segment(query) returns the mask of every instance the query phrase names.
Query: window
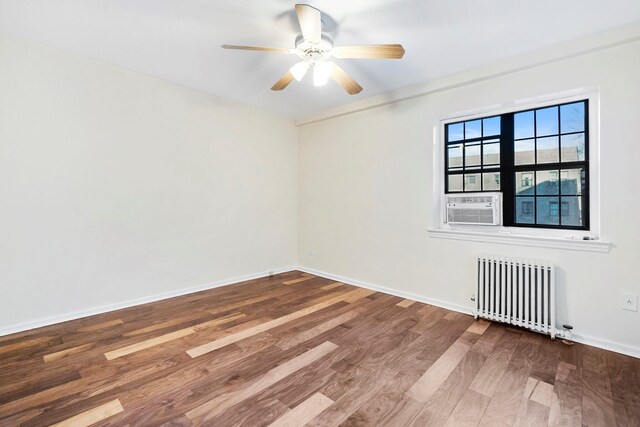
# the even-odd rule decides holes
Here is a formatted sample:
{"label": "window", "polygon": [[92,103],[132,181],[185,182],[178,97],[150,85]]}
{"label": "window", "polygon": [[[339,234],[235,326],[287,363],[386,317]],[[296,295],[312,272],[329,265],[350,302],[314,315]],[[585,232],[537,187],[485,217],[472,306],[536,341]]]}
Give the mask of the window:
{"label": "window", "polygon": [[588,133],[588,100],[578,101],[447,124],[445,128],[445,189],[446,193],[501,191],[503,195],[503,225],[510,226],[574,229],[589,230],[588,199],[589,188]]}
{"label": "window", "polygon": [[491,117],[452,124],[446,127],[447,146],[445,151],[447,170],[446,188],[448,192],[500,191],[500,138],[501,129],[500,116]]}

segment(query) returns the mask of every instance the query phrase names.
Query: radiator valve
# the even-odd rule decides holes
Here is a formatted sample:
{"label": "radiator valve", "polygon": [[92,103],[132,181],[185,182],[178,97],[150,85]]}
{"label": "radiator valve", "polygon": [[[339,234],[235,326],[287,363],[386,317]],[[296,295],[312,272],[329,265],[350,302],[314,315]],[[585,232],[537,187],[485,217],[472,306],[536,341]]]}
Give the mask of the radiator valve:
{"label": "radiator valve", "polygon": [[567,345],[571,345],[575,344],[571,340],[572,336],[572,332],[573,326],[567,324],[563,324],[564,333],[564,337],[562,341],[562,342]]}

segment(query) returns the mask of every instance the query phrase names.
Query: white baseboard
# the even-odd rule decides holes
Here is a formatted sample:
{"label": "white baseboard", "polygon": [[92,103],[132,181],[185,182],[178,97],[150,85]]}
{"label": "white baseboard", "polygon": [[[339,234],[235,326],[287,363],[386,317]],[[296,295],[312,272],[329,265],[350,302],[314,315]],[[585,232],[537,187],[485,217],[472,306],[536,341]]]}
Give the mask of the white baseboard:
{"label": "white baseboard", "polygon": [[604,339],[596,338],[577,334],[573,334],[572,339],[573,341],[610,351],[631,356],[636,358],[640,358],[640,348],[626,345],[620,343],[614,342]]}
{"label": "white baseboard", "polygon": [[412,300],[458,312],[469,315],[473,315],[473,311],[472,307],[464,306],[436,299],[430,298],[415,294],[394,289],[358,280],[320,271],[305,267],[299,266],[296,269],[303,272],[327,278],[333,280],[352,285]]}
{"label": "white baseboard", "polygon": [[2,336],[73,320],[104,313],[171,298],[201,291],[225,286],[240,282],[266,277],[271,273],[276,274],[296,270],[296,267],[292,266],[230,278],[191,287],[133,299],[111,304],[80,310],[12,325],[5,326],[0,328],[0,336]]}
{"label": "white baseboard", "polygon": [[[401,291],[370,283],[325,272],[302,266],[296,266],[297,270],[323,277],[348,284],[365,288],[408,299],[447,309],[465,314],[473,315],[473,307],[460,305],[411,293]],[[572,340],[579,343],[635,357],[640,359],[640,348],[618,343],[603,339],[573,333]]]}

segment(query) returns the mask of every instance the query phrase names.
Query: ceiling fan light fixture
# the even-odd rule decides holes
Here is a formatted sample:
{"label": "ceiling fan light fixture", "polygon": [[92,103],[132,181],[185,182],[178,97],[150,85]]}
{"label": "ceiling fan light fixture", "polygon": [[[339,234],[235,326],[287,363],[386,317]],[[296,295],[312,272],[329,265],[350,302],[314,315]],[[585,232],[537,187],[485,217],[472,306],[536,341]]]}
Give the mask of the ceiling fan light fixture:
{"label": "ceiling fan light fixture", "polygon": [[305,61],[301,61],[292,66],[289,70],[293,76],[297,81],[301,81],[304,77],[310,66],[309,62]]}
{"label": "ceiling fan light fixture", "polygon": [[319,61],[314,64],[314,71],[313,80],[314,86],[322,86],[326,84],[331,74],[334,64],[333,62],[323,61]]}
{"label": "ceiling fan light fixture", "polygon": [[388,44],[341,46],[335,46],[331,37],[322,32],[322,13],[317,9],[307,4],[295,4],[295,10],[302,33],[295,38],[295,48],[291,49],[240,45],[221,45],[226,49],[273,52],[297,55],[303,61],[293,65],[270,89],[274,91],[281,91],[290,85],[293,80],[301,81],[312,66],[314,86],[324,86],[330,77],[339,85],[350,95],[356,95],[364,89],[338,65],[327,60],[334,57],[342,59],[359,58],[392,59],[401,59],[406,52],[401,44]]}

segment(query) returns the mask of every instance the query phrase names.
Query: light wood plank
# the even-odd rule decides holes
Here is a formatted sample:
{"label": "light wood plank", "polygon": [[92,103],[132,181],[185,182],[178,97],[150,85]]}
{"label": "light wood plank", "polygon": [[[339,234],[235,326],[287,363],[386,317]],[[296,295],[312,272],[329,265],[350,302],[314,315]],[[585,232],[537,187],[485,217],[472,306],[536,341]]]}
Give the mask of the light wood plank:
{"label": "light wood plank", "polygon": [[[474,379],[469,388],[486,396],[492,397],[499,383],[501,377],[508,365],[512,357],[518,342],[500,340],[492,349],[487,360]],[[474,351],[479,347],[476,343],[471,350]]]}
{"label": "light wood plank", "polygon": [[486,410],[485,415],[508,425],[512,425],[518,413],[520,407],[523,400],[523,396],[527,382],[527,377],[509,369],[503,373],[500,379],[500,385],[494,394],[490,403]]}
{"label": "light wood plank", "polygon": [[470,349],[472,345],[459,339],[447,349],[436,361],[407,392],[411,398],[419,402],[426,403],[442,384]]}
{"label": "light wood plank", "polygon": [[123,334],[123,336],[128,337],[136,336],[177,325],[191,321],[210,315],[210,312],[198,312],[186,316],[180,317],[157,323],[141,328],[130,331]]}
{"label": "light wood plank", "polygon": [[282,349],[286,350],[315,337],[340,325],[359,316],[362,312],[356,309],[337,316],[318,325],[293,336],[288,335],[283,338],[275,345]]}
{"label": "light wood plank", "polygon": [[80,353],[86,350],[93,348],[94,343],[89,343],[82,345],[73,347],[56,352],[47,354],[43,356],[44,362],[50,362],[56,360],[75,354]]}
{"label": "light wood plank", "polygon": [[120,348],[105,353],[106,360],[111,360],[153,347],[162,344],[190,335],[207,328],[216,326],[246,316],[244,313],[237,313],[222,318],[213,320],[175,331],[169,333]]}
{"label": "light wood plank", "polygon": [[483,319],[480,319],[476,321],[466,330],[469,332],[475,333],[480,335],[484,334],[484,333],[491,324],[492,323]]}
{"label": "light wood plank", "polygon": [[527,399],[529,399],[530,398],[538,383],[538,380],[534,378],[528,376],[527,380],[523,393],[523,397]]}
{"label": "light wood plank", "polygon": [[344,285],[344,283],[340,282],[334,282],[327,285],[321,287],[321,289],[326,290],[330,290]]}
{"label": "light wood plank", "polygon": [[111,401],[67,419],[52,425],[51,427],[82,427],[91,425],[104,420],[114,415],[124,411],[124,409],[118,399]]}
{"label": "light wood plank", "polygon": [[539,380],[531,394],[530,399],[545,406],[550,407],[553,400],[554,394],[554,386]]}
{"label": "light wood plank", "polygon": [[546,427],[548,423],[549,408],[531,400],[522,398],[523,399],[521,404],[513,426],[516,427]]}
{"label": "light wood plank", "polygon": [[282,282],[283,284],[288,285],[296,284],[301,282],[309,280],[314,278],[316,276],[312,276],[308,275],[310,276],[305,276],[295,279]]}
{"label": "light wood plank", "polygon": [[321,393],[316,393],[307,399],[290,411],[269,425],[269,427],[301,427],[305,425],[335,402]]}
{"label": "light wood plank", "polygon": [[398,306],[404,308],[406,308],[410,306],[416,302],[416,301],[406,299],[396,304]]}
{"label": "light wood plank", "polygon": [[229,408],[251,397],[279,381],[319,359],[339,347],[337,345],[327,341],[291,360],[270,370],[264,375],[238,391],[221,395],[191,410],[186,413],[187,417],[195,424],[202,424],[208,420],[223,412]]}
{"label": "light wood plank", "polygon": [[362,288],[357,289],[349,292],[340,300],[349,303],[353,303],[376,293],[376,291],[368,289]]}
{"label": "light wood plank", "polygon": [[487,358],[479,353],[469,351],[455,368],[446,380],[439,388],[412,422],[411,426],[440,426],[445,424],[448,418],[454,410],[457,404],[468,390],[469,385]]}
{"label": "light wood plank", "polygon": [[471,390],[467,390],[456,406],[447,420],[445,427],[454,427],[477,426],[482,418],[484,412],[490,401],[490,397]]}
{"label": "light wood plank", "polygon": [[264,332],[292,321],[316,312],[339,302],[354,302],[376,292],[364,289],[358,289],[347,293],[333,297],[321,302],[289,314],[264,323],[224,337],[191,349],[186,352],[193,358],[195,358],[207,353],[211,352],[242,340]]}

